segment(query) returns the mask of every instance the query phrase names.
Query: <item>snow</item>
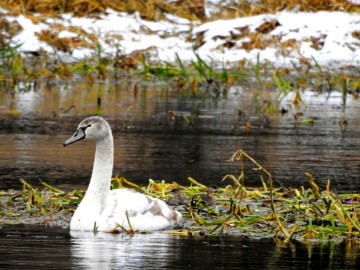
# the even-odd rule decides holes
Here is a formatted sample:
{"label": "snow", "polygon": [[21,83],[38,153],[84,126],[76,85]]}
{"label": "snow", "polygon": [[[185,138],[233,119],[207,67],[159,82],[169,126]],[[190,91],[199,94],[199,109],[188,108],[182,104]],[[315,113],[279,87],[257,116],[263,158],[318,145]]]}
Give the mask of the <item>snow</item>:
{"label": "snow", "polygon": [[[293,63],[299,63],[302,58],[315,59],[321,65],[339,66],[360,64],[360,40],[353,35],[354,31],[360,31],[360,15],[355,13],[339,12],[328,12],[324,11],[313,13],[283,11],[275,14],[266,14],[229,20],[221,20],[204,23],[191,21],[166,13],[166,20],[157,22],[142,20],[138,14],[127,14],[109,9],[98,17],[75,17],[70,14],[65,14],[55,18],[48,18],[35,23],[22,15],[18,16],[11,16],[4,10],[0,10],[10,22],[18,22],[24,29],[11,40],[15,44],[21,44],[20,51],[33,51],[44,50],[50,53],[54,53],[54,48],[37,38],[42,31],[48,29],[57,24],[65,26],[63,30],[59,32],[59,38],[68,38],[83,37],[86,41],[95,43],[78,31],[72,31],[69,27],[76,27],[97,38],[105,54],[112,56],[119,50],[126,54],[131,54],[141,50],[147,50],[154,60],[172,62],[176,61],[176,52],[184,62],[195,59],[193,47],[200,39],[203,45],[198,48],[198,53],[203,59],[231,66],[244,59],[255,63],[258,53],[262,61],[268,60],[276,66],[287,66]],[[253,47],[245,48],[244,43],[251,41],[250,35],[256,35],[258,27],[270,21],[276,21],[280,24],[270,31],[259,35],[261,43],[265,44],[264,48]],[[88,56],[92,53],[92,49],[80,47],[62,55],[80,59]],[[245,27],[248,32],[244,36],[235,38],[231,35],[239,35]],[[295,44],[293,48],[283,46],[288,40]],[[232,46],[226,46],[226,42],[231,42]],[[268,42],[271,38],[278,42]]]}
{"label": "snow", "polygon": [[[298,59],[302,56],[308,58],[314,57],[319,63],[326,64],[336,61],[348,64],[358,64],[360,59],[358,52],[360,44],[358,40],[352,37],[351,33],[359,28],[360,18],[359,14],[351,14],[343,12],[326,12],[308,13],[300,12],[296,13],[290,12],[281,12],[274,15],[261,15],[236,19],[227,21],[222,20],[204,24],[194,29],[194,34],[205,31],[205,44],[202,48],[206,51],[210,51],[218,46],[220,43],[213,38],[217,36],[229,36],[231,32],[239,32],[235,29],[249,25],[250,32],[255,32],[257,27],[267,21],[276,20],[281,24],[268,34],[268,36],[277,36],[283,41],[293,39],[301,43],[298,51],[293,51],[290,56],[282,57],[279,49],[275,46],[270,46],[264,50],[259,50],[255,49],[249,52],[239,49],[225,51],[223,58],[227,61],[238,61],[244,58],[249,59],[253,59],[254,55],[258,53],[264,58],[272,62],[288,63],[289,61]],[[307,41],[311,38],[320,38],[325,34],[324,45],[320,51],[310,47],[311,43]],[[244,42],[241,39],[239,43]]]}

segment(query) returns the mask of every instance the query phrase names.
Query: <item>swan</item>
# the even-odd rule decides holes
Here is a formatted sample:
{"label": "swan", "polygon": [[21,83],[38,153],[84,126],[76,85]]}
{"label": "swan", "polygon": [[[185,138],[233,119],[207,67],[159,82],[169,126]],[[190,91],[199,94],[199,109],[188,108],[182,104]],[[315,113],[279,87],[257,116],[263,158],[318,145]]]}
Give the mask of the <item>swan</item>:
{"label": "swan", "polygon": [[70,230],[83,231],[91,231],[118,232],[123,230],[146,231],[153,231],[169,229],[180,227],[184,224],[181,214],[171,208],[163,201],[159,199],[126,189],[118,189],[110,190],[114,155],[114,148],[112,132],[108,122],[101,117],[97,116],[93,116],[82,120],[72,137],[65,141],[63,145],[66,146],[85,139],[96,140],[96,146],[95,157],[91,179],[85,195],[75,212],[70,223]]}

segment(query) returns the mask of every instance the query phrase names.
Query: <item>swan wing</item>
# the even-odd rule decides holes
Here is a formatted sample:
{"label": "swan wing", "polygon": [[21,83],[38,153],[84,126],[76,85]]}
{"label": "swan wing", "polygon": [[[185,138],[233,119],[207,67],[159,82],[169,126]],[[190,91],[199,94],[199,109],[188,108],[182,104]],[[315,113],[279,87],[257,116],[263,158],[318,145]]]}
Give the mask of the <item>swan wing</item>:
{"label": "swan wing", "polygon": [[145,231],[162,230],[182,226],[182,218],[180,214],[172,209],[164,202],[156,198],[150,197],[143,194],[124,189],[117,189],[110,192],[104,209],[99,217],[98,224],[98,231],[112,231],[117,228],[131,229]]}

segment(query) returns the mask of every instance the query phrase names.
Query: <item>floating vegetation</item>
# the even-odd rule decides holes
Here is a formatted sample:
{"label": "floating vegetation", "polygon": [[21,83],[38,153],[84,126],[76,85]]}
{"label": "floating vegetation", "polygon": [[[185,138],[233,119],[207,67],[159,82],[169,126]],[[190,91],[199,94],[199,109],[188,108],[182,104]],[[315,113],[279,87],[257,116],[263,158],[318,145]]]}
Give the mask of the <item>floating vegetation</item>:
{"label": "floating vegetation", "polygon": [[[138,185],[122,177],[115,176],[112,180],[112,188],[128,188],[168,201],[172,201],[172,206],[183,214],[185,221],[185,228],[171,233],[187,236],[220,235],[243,235],[254,238],[273,237],[282,241],[287,242],[294,240],[304,241],[308,240],[329,241],[360,240],[360,227],[359,218],[360,212],[360,194],[341,194],[331,191],[331,184],[329,179],[325,190],[321,191],[311,174],[305,173],[309,183],[309,188],[302,187],[294,188],[285,187],[264,167],[242,150],[237,150],[229,161],[240,163],[241,171],[239,176],[227,175],[218,183],[220,187],[207,187],[189,176],[189,186],[180,185],[175,182],[169,183],[150,179],[147,186]],[[41,188],[35,188],[22,179],[23,188],[21,192],[9,191],[0,193],[0,223],[7,224],[14,224],[27,223],[42,225],[67,227],[74,211],[84,195],[84,191],[76,190],[69,192],[62,191],[40,180]],[[260,183],[259,187],[245,187],[245,164],[250,162],[259,171]],[[207,198],[212,198],[211,203],[207,202]],[[176,196],[176,202],[170,199]]]}

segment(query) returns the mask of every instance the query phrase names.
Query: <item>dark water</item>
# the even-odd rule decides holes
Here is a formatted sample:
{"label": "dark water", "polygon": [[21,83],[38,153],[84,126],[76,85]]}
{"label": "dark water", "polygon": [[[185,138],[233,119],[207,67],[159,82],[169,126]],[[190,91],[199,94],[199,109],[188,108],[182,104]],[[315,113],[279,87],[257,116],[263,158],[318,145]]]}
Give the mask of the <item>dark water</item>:
{"label": "dark water", "polygon": [[[147,184],[150,178],[157,180],[177,181],[181,184],[187,184],[187,177],[192,177],[203,183],[221,185],[221,180],[228,172],[239,176],[240,168],[239,163],[232,163],[227,161],[235,151],[240,148],[246,151],[269,170],[286,185],[296,187],[301,185],[308,186],[304,171],[312,172],[320,184],[324,185],[327,179],[331,179],[332,187],[342,192],[356,192],[360,190],[360,182],[359,167],[360,161],[357,149],[360,149],[360,139],[351,137],[341,138],[332,134],[307,137],[290,135],[250,135],[232,136],[210,135],[136,134],[124,133],[117,136],[122,137],[115,140],[116,152],[114,175],[124,176],[128,179],[140,183]],[[72,188],[80,187],[85,188],[91,175],[94,146],[92,142],[82,142],[65,148],[60,144],[68,137],[65,135],[8,134],[0,136],[1,158],[1,175],[0,188],[20,188],[18,178],[23,178],[36,185],[39,178],[56,186]],[[252,169],[253,165],[247,163],[246,172],[246,186],[257,186],[261,185],[258,175]]]}
{"label": "dark water", "polygon": [[[226,97],[213,98],[209,97],[197,98],[177,92],[167,84],[157,83],[139,86],[127,83],[123,85],[97,85],[89,86],[80,84],[72,86],[59,85],[41,90],[14,94],[0,93],[0,189],[20,188],[19,177],[37,185],[39,178],[61,188],[86,187],[91,173],[94,150],[93,142],[84,142],[63,148],[62,144],[74,131],[80,121],[88,115],[100,113],[111,123],[115,140],[115,161],[114,174],[139,183],[147,184],[149,179],[173,181],[185,184],[190,176],[205,184],[224,184],[219,181],[228,173],[237,175],[241,172],[239,164],[227,162],[233,153],[240,148],[244,150],[266,168],[285,185],[296,187],[308,184],[304,172],[313,173],[317,182],[324,188],[327,179],[331,180],[332,188],[342,192],[360,192],[360,157],[358,153],[360,146],[360,108],[358,99],[348,96],[344,107],[342,97],[338,92],[320,94],[309,91],[300,94],[304,103],[298,108],[292,105],[292,95],[285,97],[277,106],[289,111],[284,114],[277,112],[268,115],[269,122],[258,111],[266,106],[268,99],[277,103],[275,91],[260,92],[251,88],[245,90],[239,86],[231,88]],[[246,186],[261,186],[259,177],[251,164],[246,164]],[[315,119],[313,125],[296,124],[293,114],[302,112],[300,119]],[[346,132],[342,133],[339,126],[339,120],[343,112],[348,122]],[[246,130],[246,123],[252,124],[251,130]]]}
{"label": "dark water", "polygon": [[278,243],[272,239],[252,240],[245,238],[228,237],[220,238],[196,237],[190,238],[186,237],[172,236],[162,233],[127,235],[117,235],[102,233],[95,235],[91,233],[69,233],[68,230],[24,227],[4,227],[0,232],[0,269],[7,269],[360,269],[360,248],[358,244],[318,243],[292,243],[288,244]]}

